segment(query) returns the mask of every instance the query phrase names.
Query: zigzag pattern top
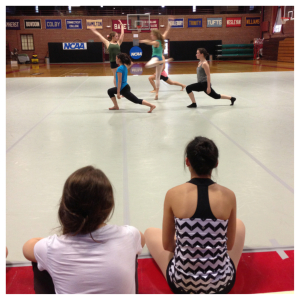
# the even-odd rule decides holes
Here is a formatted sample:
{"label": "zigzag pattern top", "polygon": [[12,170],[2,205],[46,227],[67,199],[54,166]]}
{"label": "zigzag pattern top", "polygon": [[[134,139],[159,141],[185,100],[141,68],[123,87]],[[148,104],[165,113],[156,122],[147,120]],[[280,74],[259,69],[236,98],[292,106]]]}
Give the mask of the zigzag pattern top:
{"label": "zigzag pattern top", "polygon": [[181,288],[188,293],[216,293],[222,291],[227,285],[231,283],[234,274],[234,270],[227,252],[227,235],[228,220],[195,218],[189,218],[183,219],[175,218],[176,242],[176,246],[174,255],[168,271],[171,280],[177,288]]}

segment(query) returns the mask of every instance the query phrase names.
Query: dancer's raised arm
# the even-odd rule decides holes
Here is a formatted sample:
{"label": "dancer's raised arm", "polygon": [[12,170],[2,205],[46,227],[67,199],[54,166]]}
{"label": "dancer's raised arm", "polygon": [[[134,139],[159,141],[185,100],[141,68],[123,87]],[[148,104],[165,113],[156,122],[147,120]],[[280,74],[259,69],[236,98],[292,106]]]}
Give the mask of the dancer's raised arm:
{"label": "dancer's raised arm", "polygon": [[96,26],[91,26],[89,29],[96,35],[100,38],[100,39],[105,45],[107,49],[109,46],[109,41],[100,34],[95,27]]}
{"label": "dancer's raised arm", "polygon": [[168,34],[171,27],[170,25],[170,21],[173,21],[175,19],[171,18],[169,20],[168,18],[168,23],[166,31],[162,34],[163,38],[166,39],[167,35]]}
{"label": "dancer's raised arm", "polygon": [[122,20],[118,20],[121,26],[121,34],[118,41],[119,46],[122,44],[124,36],[124,26],[122,22],[120,21]]}

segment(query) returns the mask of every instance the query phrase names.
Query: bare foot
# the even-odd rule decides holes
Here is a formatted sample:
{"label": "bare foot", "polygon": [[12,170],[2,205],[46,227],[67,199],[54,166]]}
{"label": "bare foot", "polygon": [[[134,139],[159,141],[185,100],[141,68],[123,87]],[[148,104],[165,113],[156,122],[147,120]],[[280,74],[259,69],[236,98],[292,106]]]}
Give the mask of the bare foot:
{"label": "bare foot", "polygon": [[157,107],[154,105],[153,104],[148,112],[149,113],[150,113]]}
{"label": "bare foot", "polygon": [[186,86],[187,85],[183,85],[181,91],[183,91]]}
{"label": "bare foot", "polygon": [[109,108],[109,110],[119,110],[119,107],[118,107],[112,106],[114,107]]}
{"label": "bare foot", "polygon": [[151,93],[155,93],[157,91],[153,90],[151,91],[149,92]]}
{"label": "bare foot", "polygon": [[154,100],[158,100],[158,95],[156,95],[154,99]]}

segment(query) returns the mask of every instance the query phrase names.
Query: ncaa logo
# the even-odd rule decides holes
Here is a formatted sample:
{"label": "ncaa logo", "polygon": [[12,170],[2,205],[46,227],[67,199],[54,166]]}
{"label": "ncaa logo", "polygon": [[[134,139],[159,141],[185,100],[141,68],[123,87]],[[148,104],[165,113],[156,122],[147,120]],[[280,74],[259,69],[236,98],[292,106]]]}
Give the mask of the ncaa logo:
{"label": "ncaa logo", "polygon": [[130,49],[130,54],[131,58],[136,59],[137,59],[141,58],[142,54],[142,51],[140,47],[135,46]]}
{"label": "ncaa logo", "polygon": [[140,64],[133,64],[130,69],[131,74],[136,75],[141,75],[143,72],[143,66]]}

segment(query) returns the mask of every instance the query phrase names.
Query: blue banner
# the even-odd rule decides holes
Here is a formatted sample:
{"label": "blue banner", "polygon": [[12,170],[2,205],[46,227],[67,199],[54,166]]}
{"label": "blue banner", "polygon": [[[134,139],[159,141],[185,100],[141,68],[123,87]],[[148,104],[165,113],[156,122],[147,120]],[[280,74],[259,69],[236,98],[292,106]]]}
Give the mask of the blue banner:
{"label": "blue banner", "polygon": [[188,19],[188,27],[202,27],[202,18],[198,18],[200,19]]}
{"label": "blue banner", "polygon": [[181,19],[168,20],[170,23],[171,28],[184,28],[184,18],[179,18]]}
{"label": "blue banner", "polygon": [[62,20],[52,20],[54,19],[50,20],[46,19],[45,22],[46,25],[46,29],[62,29]]}
{"label": "blue banner", "polygon": [[73,20],[66,20],[66,29],[82,29],[82,20],[75,20],[71,19]]}
{"label": "blue banner", "polygon": [[20,19],[6,19],[6,30],[20,30]]}
{"label": "blue banner", "polygon": [[207,27],[222,27],[222,18],[207,18]]}
{"label": "blue banner", "polygon": [[246,17],[246,26],[260,26],[260,17]]}

